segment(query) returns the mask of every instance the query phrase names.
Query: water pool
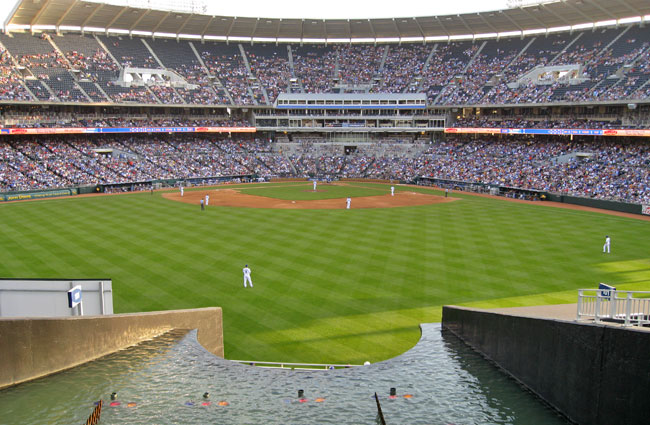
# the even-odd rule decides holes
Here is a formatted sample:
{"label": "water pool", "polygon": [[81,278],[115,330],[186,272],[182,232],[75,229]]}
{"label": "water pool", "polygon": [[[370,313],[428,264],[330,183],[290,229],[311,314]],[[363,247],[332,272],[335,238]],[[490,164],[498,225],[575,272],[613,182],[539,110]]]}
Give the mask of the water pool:
{"label": "water pool", "polygon": [[[175,331],[71,370],[0,391],[0,424],[61,424],[84,423],[93,408],[93,402],[101,398],[105,402],[100,424],[376,424],[377,410],[373,394],[378,393],[387,424],[442,424],[512,424],[541,425],[566,424],[566,421],[454,336],[441,330],[440,324],[423,324],[421,340],[415,347],[402,355],[386,361],[362,367],[324,371],[300,371],[269,369],[235,363],[213,356],[196,341],[196,331]],[[120,406],[110,407],[110,393],[116,392]],[[389,398],[390,387],[396,387],[397,397]],[[305,401],[298,400],[298,389],[303,389]],[[202,397],[204,392],[210,392],[209,400]]]}

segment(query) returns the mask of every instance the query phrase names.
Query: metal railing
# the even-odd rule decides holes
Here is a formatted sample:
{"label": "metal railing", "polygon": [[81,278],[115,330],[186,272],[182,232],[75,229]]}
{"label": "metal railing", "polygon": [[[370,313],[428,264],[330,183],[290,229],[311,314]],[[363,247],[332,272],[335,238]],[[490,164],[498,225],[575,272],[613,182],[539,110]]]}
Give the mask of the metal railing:
{"label": "metal railing", "polygon": [[646,291],[618,291],[611,289],[580,289],[578,298],[577,309],[577,320],[592,319],[597,323],[603,321],[620,323],[626,326],[639,326],[650,325],[650,292]]}
{"label": "metal railing", "polygon": [[320,364],[300,363],[278,362],[252,361],[251,360],[230,360],[232,361],[253,366],[267,368],[276,368],[303,371],[323,370],[327,370],[347,368],[358,367],[363,365],[339,364]]}

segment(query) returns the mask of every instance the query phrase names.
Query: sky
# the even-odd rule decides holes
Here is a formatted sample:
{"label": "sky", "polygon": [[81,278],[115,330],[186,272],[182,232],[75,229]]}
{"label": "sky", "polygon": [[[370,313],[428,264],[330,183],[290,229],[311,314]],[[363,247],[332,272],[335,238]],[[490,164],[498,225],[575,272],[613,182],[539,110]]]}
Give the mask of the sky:
{"label": "sky", "polygon": [[[468,0],[460,1],[438,0],[377,0],[373,1],[345,0],[327,0],[323,1],[305,0],[241,0],[237,1],[205,0],[208,14],[215,15],[250,17],[283,18],[357,19],[370,18],[405,17],[442,15],[504,9],[508,7],[509,0]],[[185,0],[108,0],[107,3],[136,5],[143,7],[159,2],[164,5],[177,4]],[[0,22],[4,22],[6,18],[18,0],[0,0]],[[525,3],[538,0],[519,0]]]}

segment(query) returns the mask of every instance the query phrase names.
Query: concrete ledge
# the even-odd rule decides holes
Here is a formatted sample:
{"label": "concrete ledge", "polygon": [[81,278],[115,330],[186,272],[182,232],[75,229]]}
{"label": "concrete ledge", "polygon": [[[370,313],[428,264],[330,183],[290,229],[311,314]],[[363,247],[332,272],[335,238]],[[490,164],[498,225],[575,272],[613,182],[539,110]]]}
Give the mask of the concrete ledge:
{"label": "concrete ledge", "polygon": [[452,306],[443,306],[443,328],[452,332],[488,358],[575,423],[582,424],[613,425],[647,423],[650,413],[650,405],[647,401],[647,395],[650,391],[650,362],[647,357],[650,352],[650,333],[641,330],[547,318],[515,316],[512,311],[506,313]]}
{"label": "concrete ledge", "polygon": [[209,351],[220,357],[224,357],[222,310],[217,307],[197,309],[95,316],[52,318],[0,318],[0,388],[6,387],[61,371],[76,366],[138,343],[175,328],[180,329],[198,329],[198,341]]}

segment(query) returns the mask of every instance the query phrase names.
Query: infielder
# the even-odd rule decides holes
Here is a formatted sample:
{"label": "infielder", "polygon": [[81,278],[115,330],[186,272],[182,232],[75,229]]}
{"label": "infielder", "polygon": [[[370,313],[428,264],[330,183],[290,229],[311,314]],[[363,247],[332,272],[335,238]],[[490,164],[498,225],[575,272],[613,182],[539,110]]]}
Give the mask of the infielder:
{"label": "infielder", "polygon": [[180,186],[180,194],[182,198],[184,194],[184,190],[183,186]]}
{"label": "infielder", "polygon": [[315,179],[313,182],[313,191],[316,191],[317,189],[317,182]]}
{"label": "infielder", "polygon": [[603,253],[610,253],[610,237],[608,236],[606,236],[605,243],[603,247]]}
{"label": "infielder", "polygon": [[201,211],[205,210],[205,206],[204,201],[202,198],[200,201],[201,210],[203,210]]}
{"label": "infielder", "polygon": [[395,190],[394,186],[391,186],[391,196],[394,196],[394,188]]}
{"label": "infielder", "polygon": [[349,196],[346,200],[346,209],[350,209],[351,203],[351,199]]}
{"label": "infielder", "polygon": [[247,264],[246,264],[244,268],[243,269],[244,287],[247,287],[247,281],[252,289],[253,286],[251,278],[251,271]]}
{"label": "infielder", "polygon": [[205,195],[205,205],[208,206],[209,202],[209,195]]}

